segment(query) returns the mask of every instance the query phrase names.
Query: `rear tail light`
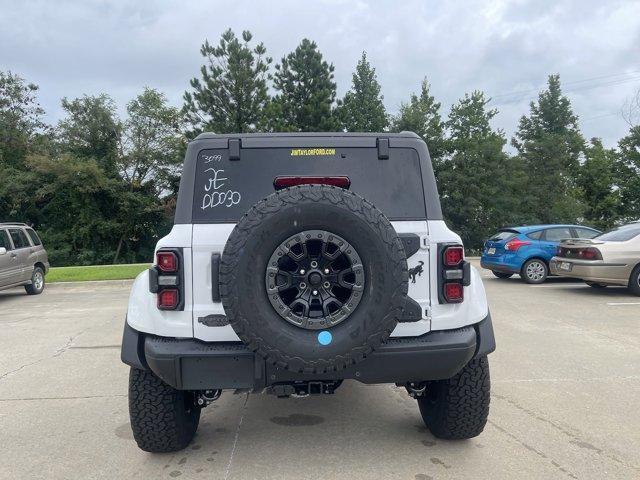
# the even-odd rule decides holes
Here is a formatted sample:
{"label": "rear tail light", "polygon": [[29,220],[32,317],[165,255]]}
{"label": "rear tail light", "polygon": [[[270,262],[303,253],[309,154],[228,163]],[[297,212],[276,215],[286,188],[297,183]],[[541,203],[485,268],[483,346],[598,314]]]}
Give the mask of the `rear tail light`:
{"label": "rear tail light", "polygon": [[184,306],[184,292],[182,264],[182,249],[165,249],[156,252],[156,265],[149,270],[149,290],[157,296],[157,308],[161,310],[183,310]]}
{"label": "rear tail light", "polygon": [[587,260],[601,260],[602,258],[601,252],[596,248],[590,247],[587,248],[579,250],[578,255],[578,257]]}
{"label": "rear tail light", "polygon": [[177,271],[179,266],[177,256],[174,252],[170,251],[158,251],[156,254],[156,263],[160,271],[167,273],[173,273]]}
{"label": "rear tail light", "polygon": [[593,247],[579,248],[573,248],[559,247],[557,251],[557,256],[565,258],[570,258],[588,260],[602,260],[602,255],[599,249]]}
{"label": "rear tail light", "polygon": [[274,181],[274,188],[277,190],[299,185],[314,184],[321,184],[334,186],[346,189],[349,189],[350,185],[350,179],[346,176],[277,176]]}
{"label": "rear tail light", "polygon": [[517,251],[520,247],[525,246],[531,245],[531,241],[524,241],[517,238],[506,243],[504,248],[508,251],[513,251],[513,252]]}
{"label": "rear tail light", "polygon": [[157,299],[157,305],[158,309],[163,310],[172,310],[176,309],[179,304],[180,297],[178,289],[171,288],[173,289],[165,289],[158,292]]}
{"label": "rear tail light", "polygon": [[463,301],[464,297],[464,292],[462,283],[452,282],[448,282],[444,284],[444,292],[443,290],[445,300],[449,303],[459,303]]}
{"label": "rear tail light", "polygon": [[439,245],[439,263],[438,267],[439,275],[439,299],[440,303],[461,303],[464,299],[464,286],[469,285],[470,281],[470,266],[468,262],[464,261],[464,249],[462,245],[452,244]]}
{"label": "rear tail light", "polygon": [[458,266],[463,260],[464,255],[464,251],[462,246],[450,246],[446,247],[443,253],[443,262],[445,266],[449,267]]}

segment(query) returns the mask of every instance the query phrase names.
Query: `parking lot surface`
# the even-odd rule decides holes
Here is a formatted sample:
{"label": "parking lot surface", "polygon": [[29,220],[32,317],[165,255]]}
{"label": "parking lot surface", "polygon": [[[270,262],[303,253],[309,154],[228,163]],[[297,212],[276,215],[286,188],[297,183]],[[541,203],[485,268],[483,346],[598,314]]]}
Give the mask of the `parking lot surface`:
{"label": "parking lot surface", "polygon": [[617,287],[597,291],[579,282],[554,279],[540,286],[524,285],[518,277],[502,281],[482,272],[489,298],[498,348],[490,357],[492,381],[491,414],[483,435],[463,443],[437,440],[424,428],[416,403],[402,389],[386,385],[368,386],[346,381],[334,396],[287,399],[225,392],[220,400],[204,410],[196,438],[188,449],[174,454],[151,455],[137,449],[128,423],[127,392],[128,368],[119,361],[119,347],[130,282],[118,282],[50,285],[42,296],[28,297],[21,288],[0,293],[0,478],[87,479],[91,478],[194,479],[352,479],[540,478],[640,478],[640,299]]}

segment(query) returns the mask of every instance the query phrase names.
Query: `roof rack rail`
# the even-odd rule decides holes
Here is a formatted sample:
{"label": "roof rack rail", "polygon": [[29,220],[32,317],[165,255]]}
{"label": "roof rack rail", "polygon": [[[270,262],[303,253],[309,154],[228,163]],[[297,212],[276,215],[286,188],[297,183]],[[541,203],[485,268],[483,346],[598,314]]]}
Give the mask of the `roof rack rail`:
{"label": "roof rack rail", "polygon": [[14,226],[27,226],[27,224],[23,222],[0,222],[0,225],[7,226],[13,225]]}

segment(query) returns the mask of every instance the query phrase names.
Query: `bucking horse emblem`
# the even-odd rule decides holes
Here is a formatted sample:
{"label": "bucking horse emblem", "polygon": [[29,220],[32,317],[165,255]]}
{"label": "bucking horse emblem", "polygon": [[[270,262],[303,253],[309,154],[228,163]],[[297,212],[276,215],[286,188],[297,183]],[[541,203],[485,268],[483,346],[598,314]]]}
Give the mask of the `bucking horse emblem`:
{"label": "bucking horse emblem", "polygon": [[411,279],[411,283],[416,283],[416,279],[417,275],[419,278],[423,272],[423,267],[424,263],[423,261],[419,261],[417,266],[414,267],[408,270],[409,276]]}

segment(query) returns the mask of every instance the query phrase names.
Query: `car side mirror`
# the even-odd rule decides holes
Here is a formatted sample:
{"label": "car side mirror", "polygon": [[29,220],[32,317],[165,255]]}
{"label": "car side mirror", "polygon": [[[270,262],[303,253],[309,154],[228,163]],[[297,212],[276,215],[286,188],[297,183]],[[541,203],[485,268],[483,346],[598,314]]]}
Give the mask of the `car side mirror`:
{"label": "car side mirror", "polygon": [[0,255],[4,255],[8,252],[7,251],[5,247],[0,247]]}

